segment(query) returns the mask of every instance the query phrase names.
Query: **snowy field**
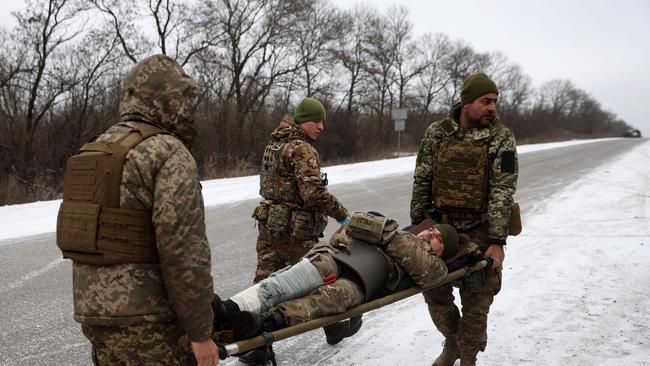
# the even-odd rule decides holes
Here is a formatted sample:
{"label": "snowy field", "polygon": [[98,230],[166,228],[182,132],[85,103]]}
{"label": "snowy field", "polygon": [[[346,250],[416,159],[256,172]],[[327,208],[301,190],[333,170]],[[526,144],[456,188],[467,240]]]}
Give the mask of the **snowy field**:
{"label": "snowy field", "polygon": [[[523,213],[524,232],[519,236],[508,240],[502,291],[495,299],[490,316],[487,352],[479,354],[479,365],[650,365],[650,208],[650,141],[646,141],[612,161],[596,169]],[[433,328],[420,295],[366,314],[360,333],[335,347],[309,344],[307,352],[319,352],[322,365],[429,365],[441,348],[442,338]],[[8,239],[54,231],[59,200],[29,204],[0,207],[0,245]],[[395,159],[325,168],[333,184],[344,183],[391,174],[405,174],[413,170],[415,156]],[[255,176],[202,182],[206,206],[256,198],[259,179]],[[562,143],[518,146],[519,154],[590,141],[584,140]],[[278,359],[280,365],[303,365],[299,359],[283,359],[280,352]],[[279,350],[294,343],[291,339],[277,344]],[[225,365],[239,365],[233,360],[228,360]]]}

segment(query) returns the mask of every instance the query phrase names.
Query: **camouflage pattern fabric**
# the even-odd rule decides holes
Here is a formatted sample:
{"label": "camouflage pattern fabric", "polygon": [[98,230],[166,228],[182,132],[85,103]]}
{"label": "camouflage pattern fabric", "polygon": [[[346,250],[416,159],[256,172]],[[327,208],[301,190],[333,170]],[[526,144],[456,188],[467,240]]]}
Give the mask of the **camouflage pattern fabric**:
{"label": "camouflage pattern fabric", "polygon": [[289,235],[285,233],[277,233],[273,234],[263,223],[259,223],[258,226],[259,233],[256,245],[257,257],[257,266],[253,282],[256,283],[266,278],[272,273],[290,265],[297,263],[302,257],[306,255],[316,242],[314,241],[292,241]]}
{"label": "camouflage pattern fabric", "polygon": [[[296,215],[292,216],[292,212],[304,211],[313,213],[315,221],[325,220],[326,215],[341,221],[348,215],[348,211],[333,195],[329,193],[321,178],[320,159],[311,139],[294,122],[292,116],[288,115],[281,120],[279,126],[271,133],[272,139],[270,145],[285,138],[287,141],[283,148],[277,172],[281,177],[278,181],[290,181],[296,184],[286,184],[283,191],[286,197],[265,197],[266,201],[262,202],[253,215],[258,221],[260,233],[257,242],[258,260],[254,282],[257,282],[287,265],[296,263],[318,240],[317,234],[306,240],[306,237],[296,237],[293,233],[306,231],[296,225]],[[285,216],[279,217],[268,209],[269,204],[286,207]],[[313,223],[322,232],[326,225],[326,221]],[[284,222],[287,227],[281,228],[273,223],[277,221]],[[268,192],[274,188],[261,186],[260,192]],[[293,187],[299,192],[286,192],[287,187]],[[301,203],[295,203],[295,197],[300,197]],[[265,212],[265,216],[259,212]]]}
{"label": "camouflage pattern fabric", "polygon": [[[271,310],[282,314],[288,325],[294,325],[318,318],[343,312],[362,303],[364,299],[363,286],[357,282],[358,278],[347,275],[346,268],[333,259],[331,253],[338,250],[335,245],[344,245],[352,240],[346,233],[344,224],[332,237],[329,244],[320,244],[306,255],[325,279],[335,274],[337,278],[334,282],[320,287],[305,297],[284,302]],[[443,261],[433,253],[430,245],[415,235],[401,231],[396,233],[388,244],[383,249],[390,268],[395,268],[394,263],[400,264],[418,286],[429,286],[442,279],[447,273],[447,269]]]}
{"label": "camouflage pattern fabric", "polygon": [[[515,192],[518,173],[516,149],[516,142],[512,131],[496,119],[489,128],[460,129],[458,122],[460,111],[460,104],[456,104],[450,112],[448,118],[432,123],[424,134],[418,154],[414,175],[414,180],[410,210],[411,222],[416,224],[427,218],[427,210],[431,209],[435,198],[432,193],[435,189],[434,185],[437,160],[444,133],[443,123],[450,126],[451,137],[466,143],[488,143],[488,173],[489,177],[488,186],[486,212],[486,219],[490,240],[504,243],[507,238],[513,198]],[[466,231],[480,224],[481,220],[474,218],[449,219],[449,223],[453,225],[460,231]]]}
{"label": "camouflage pattern fabric", "polygon": [[[415,169],[410,215],[413,223],[417,223],[427,218],[427,213],[436,199],[432,194],[436,191],[434,175],[437,167],[440,147],[447,133],[447,139],[451,138],[464,143],[487,144],[488,156],[488,179],[486,211],[484,219],[472,217],[449,217],[442,221],[453,225],[461,232],[467,233],[472,241],[478,244],[483,254],[492,243],[505,244],[508,234],[511,212],[518,174],[516,142],[512,131],[495,118],[487,128],[461,129],[458,122],[461,110],[460,103],[452,107],[447,118],[433,123],[428,128],[421,142]],[[501,270],[484,270],[485,277],[483,286],[477,293],[465,287],[467,283],[460,283],[460,292],[462,307],[462,315],[454,303],[453,289],[451,284],[443,285],[424,293],[431,317],[438,330],[445,336],[447,342],[457,342],[462,354],[473,355],[484,350],[487,342],[487,317],[491,303],[501,287]]]}
{"label": "camouflage pattern fabric", "polygon": [[[464,283],[458,281],[453,284],[460,287],[460,293],[462,308],[462,314],[454,303],[453,289],[452,284],[445,284],[423,293],[426,304],[427,303],[430,315],[436,327],[445,337],[447,342],[456,341],[462,354],[475,355],[480,351],[484,351],[487,343],[487,318],[494,296],[501,290],[501,270],[484,269],[485,281],[480,292],[473,292],[464,287]],[[467,233],[473,243],[487,243],[487,226],[483,225]],[[486,251],[488,244],[479,245],[482,252]]]}
{"label": "camouflage pattern fabric", "polygon": [[[193,341],[202,341],[210,338],[213,313],[210,305],[213,295],[213,283],[211,273],[211,254],[205,231],[204,208],[195,160],[183,142],[173,135],[161,134],[147,139],[129,151],[124,165],[120,191],[120,207],[125,208],[151,211],[160,263],[156,264],[127,263],[108,266],[96,266],[73,263],[73,283],[75,319],[85,326],[143,326],[151,323],[172,322]],[[151,123],[187,139],[193,129],[190,113],[192,101],[197,92],[196,85],[183,71],[178,64],[166,56],[157,55],[148,58],[135,65],[125,80],[120,108],[122,120],[97,138],[101,141],[116,141],[129,129],[125,126],[143,123]]]}
{"label": "camouflage pattern fabric", "polygon": [[82,330],[85,336],[92,342],[92,356],[94,365],[122,365],[126,366],[155,365],[196,365],[195,359],[187,341],[183,342],[180,329],[173,323],[145,323],[145,324],[126,326],[96,326],[82,325]]}

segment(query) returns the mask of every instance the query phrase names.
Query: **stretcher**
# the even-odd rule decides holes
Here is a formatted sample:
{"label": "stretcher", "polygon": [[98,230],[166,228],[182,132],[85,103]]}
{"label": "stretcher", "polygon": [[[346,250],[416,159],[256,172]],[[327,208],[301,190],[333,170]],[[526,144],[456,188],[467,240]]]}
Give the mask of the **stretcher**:
{"label": "stretcher", "polygon": [[285,328],[272,332],[262,334],[253,338],[242,340],[235,342],[227,342],[232,334],[222,333],[218,335],[217,343],[221,360],[222,359],[261,347],[270,347],[274,342],[282,340],[320,328],[382,307],[444,284],[450,283],[473,272],[483,269],[491,265],[491,259],[484,259],[469,267],[462,268],[448,274],[440,279],[440,281],[434,284],[423,288],[413,287],[379,298],[350,309],[342,313],[312,320],[308,322]]}

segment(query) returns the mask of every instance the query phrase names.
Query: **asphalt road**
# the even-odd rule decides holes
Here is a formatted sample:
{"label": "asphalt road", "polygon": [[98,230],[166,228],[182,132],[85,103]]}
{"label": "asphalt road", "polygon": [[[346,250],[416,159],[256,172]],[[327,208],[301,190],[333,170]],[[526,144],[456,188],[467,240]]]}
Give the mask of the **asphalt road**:
{"label": "asphalt road", "polygon": [[[61,259],[53,233],[0,242],[0,365],[90,365],[90,347],[72,317],[71,263]],[[543,203],[544,199],[591,170],[642,143],[646,139],[617,139],[523,154],[519,161],[520,170],[519,185],[516,200],[520,203],[525,221],[526,210]],[[255,251],[256,229],[250,215],[258,200],[247,200],[239,203],[206,208],[206,218],[213,259],[213,270],[216,291],[227,297],[250,285],[255,266]],[[350,210],[377,210],[407,225],[412,174],[403,174],[349,184],[334,185],[329,188]],[[282,350],[280,364],[293,365],[315,364],[324,357],[333,357],[330,350],[328,356],[315,349],[311,352],[302,352],[309,344],[324,344],[321,333],[317,331],[282,342],[276,350]],[[336,223],[331,220],[326,235],[335,229]],[[332,176],[330,182],[336,182],[336,177]],[[224,364],[238,364],[233,360]]]}

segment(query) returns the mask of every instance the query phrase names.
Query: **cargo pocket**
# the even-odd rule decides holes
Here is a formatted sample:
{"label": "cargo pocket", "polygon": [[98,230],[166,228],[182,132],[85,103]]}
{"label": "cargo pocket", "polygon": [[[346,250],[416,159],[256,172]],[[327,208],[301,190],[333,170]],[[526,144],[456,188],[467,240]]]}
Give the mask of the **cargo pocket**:
{"label": "cargo pocket", "polygon": [[251,217],[258,221],[262,222],[266,222],[268,218],[269,212],[269,204],[265,203],[266,202],[261,202],[254,210]]}
{"label": "cargo pocket", "polygon": [[315,237],[318,235],[314,235],[314,229],[315,225],[314,220],[314,214],[310,212],[301,210],[294,210],[291,215],[291,234],[296,240],[301,241],[305,241],[310,240]]}
{"label": "cargo pocket", "polygon": [[268,206],[268,212],[266,221],[266,225],[269,230],[273,232],[280,232],[285,233],[288,231],[288,227],[290,215],[290,210],[287,206],[280,204],[273,204]]}
{"label": "cargo pocket", "polygon": [[314,215],[315,217],[314,237],[321,237],[327,225],[328,221],[328,216],[322,213],[315,213]]}

